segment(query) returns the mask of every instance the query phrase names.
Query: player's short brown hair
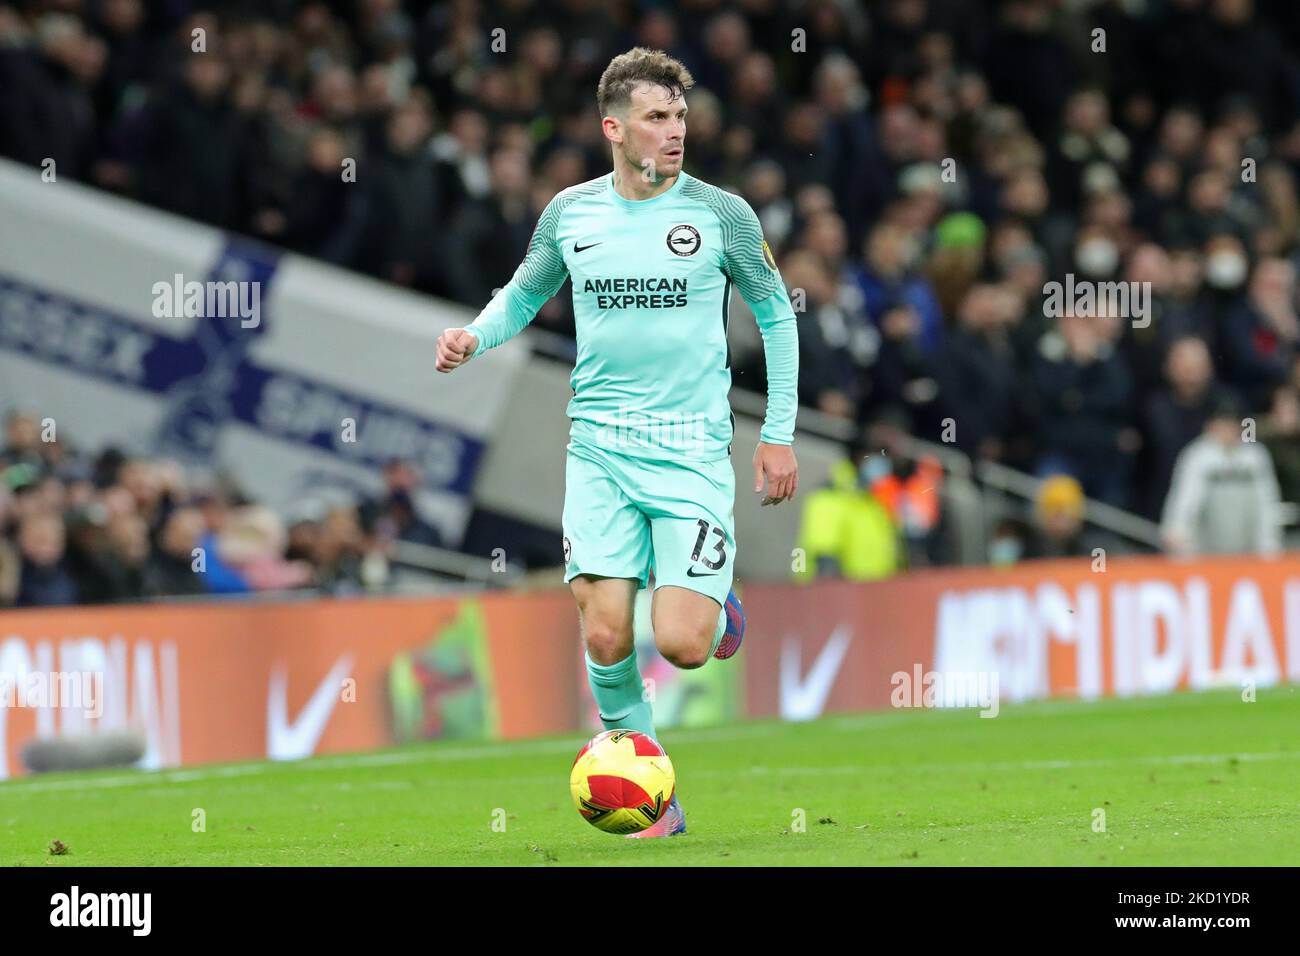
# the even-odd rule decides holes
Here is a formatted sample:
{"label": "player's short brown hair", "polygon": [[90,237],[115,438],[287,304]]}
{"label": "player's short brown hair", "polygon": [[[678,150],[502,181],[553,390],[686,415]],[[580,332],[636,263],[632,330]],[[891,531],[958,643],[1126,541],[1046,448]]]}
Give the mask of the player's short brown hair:
{"label": "player's short brown hair", "polygon": [[675,100],[694,85],[694,78],[682,63],[664,52],[643,47],[637,47],[615,57],[606,68],[598,84],[597,99],[602,118],[614,112],[624,114],[630,105],[632,93],[641,82],[664,87],[670,89],[670,98]]}

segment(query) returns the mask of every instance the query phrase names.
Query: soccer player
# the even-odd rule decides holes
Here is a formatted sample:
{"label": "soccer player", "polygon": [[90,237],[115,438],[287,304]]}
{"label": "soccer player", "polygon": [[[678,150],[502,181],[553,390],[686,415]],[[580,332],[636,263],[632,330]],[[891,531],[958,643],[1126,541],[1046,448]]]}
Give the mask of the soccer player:
{"label": "soccer player", "polygon": [[[731,377],[726,327],[732,285],[751,307],[761,332],[767,367],[768,405],[753,463],[755,492],[769,506],[795,497],[798,467],[792,447],[797,405],[798,344],[794,311],[756,216],[746,201],[682,171],[687,110],[685,93],[695,82],[686,67],[663,52],[637,47],[611,60],[596,91],[604,136],[611,145],[614,171],[555,195],[539,219],[521,266],[468,328],[446,330],[437,341],[436,370],[446,373],[519,333],[571,276],[577,341],[563,516],[565,574],[579,609],[591,687],[606,729],[629,728],[654,736],[651,702],[645,701],[633,643],[633,599],[654,575],[652,623],[657,650],[673,665],[690,669],[735,654],[744,638],[745,616],[731,586],[736,552],[733,515],[735,475],[729,458],[734,425],[728,399]],[[676,795],[659,823],[635,836],[662,836],[685,832],[685,816]]]}

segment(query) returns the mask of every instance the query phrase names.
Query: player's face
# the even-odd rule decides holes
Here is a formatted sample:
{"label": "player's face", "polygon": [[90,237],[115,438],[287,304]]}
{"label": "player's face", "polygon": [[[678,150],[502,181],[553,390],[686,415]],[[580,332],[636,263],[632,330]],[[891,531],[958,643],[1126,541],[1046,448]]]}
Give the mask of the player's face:
{"label": "player's face", "polygon": [[673,100],[667,87],[642,84],[633,93],[624,128],[623,153],[629,163],[638,170],[645,170],[653,163],[657,180],[676,176],[681,170],[684,157],[687,106],[683,95]]}

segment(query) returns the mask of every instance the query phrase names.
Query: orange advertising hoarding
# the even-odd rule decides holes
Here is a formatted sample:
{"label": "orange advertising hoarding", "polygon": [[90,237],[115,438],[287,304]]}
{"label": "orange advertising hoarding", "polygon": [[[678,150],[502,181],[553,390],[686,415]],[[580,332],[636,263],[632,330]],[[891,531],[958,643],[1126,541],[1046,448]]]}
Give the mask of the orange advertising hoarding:
{"label": "orange advertising hoarding", "polygon": [[[580,698],[577,618],[567,591],[542,594],[500,595],[485,600],[425,599],[365,599],[238,605],[170,605],[22,611],[0,614],[0,675],[8,675],[11,706],[0,707],[0,775],[21,773],[20,749],[33,736],[128,729],[145,730],[149,743],[146,765],[168,766],[373,749],[410,736],[532,736],[576,728]],[[23,686],[49,672],[102,674],[102,701],[63,701],[61,706],[22,706]]]}
{"label": "orange advertising hoarding", "polygon": [[[137,728],[147,736],[146,766],[178,766],[264,757],[295,758],[313,753],[366,751],[410,739],[483,737],[514,738],[589,728],[592,706],[584,680],[576,614],[566,589],[542,592],[445,597],[44,609],[0,613],[0,777],[23,773],[21,748],[33,738]],[[750,629],[739,657],[707,668],[742,668],[745,693],[732,696],[724,682],[696,681],[685,698],[726,694],[726,705],[700,711],[720,720],[733,713],[805,719],[827,712],[890,707],[902,673],[994,674],[1000,700],[1147,693],[1300,679],[1300,559],[1239,559],[1178,563],[1157,559],[1116,560],[1096,571],[1089,561],[1033,563],[1002,572],[985,568],[921,572],[883,583],[749,584],[743,591]],[[54,700],[52,675],[97,675],[78,701]],[[643,674],[659,667],[643,658]]]}
{"label": "orange advertising hoarding", "polygon": [[894,580],[864,584],[774,585],[747,591],[746,607],[753,631],[745,644],[748,712],[800,719],[825,712],[889,707],[903,673],[995,675],[1001,700],[1015,701],[1060,696],[1088,698],[1251,684],[1261,686],[1300,679],[1300,559],[1289,556],[1278,560],[1234,559],[1175,562],[1162,559],[1122,559],[1099,565],[1089,560],[1030,562],[1008,570],[981,568],[918,572]]}

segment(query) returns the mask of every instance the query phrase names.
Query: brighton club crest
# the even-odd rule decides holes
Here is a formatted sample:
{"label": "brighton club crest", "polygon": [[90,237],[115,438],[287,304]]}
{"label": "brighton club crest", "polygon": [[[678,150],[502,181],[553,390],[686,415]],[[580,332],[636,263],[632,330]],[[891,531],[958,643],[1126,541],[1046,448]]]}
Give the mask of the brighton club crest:
{"label": "brighton club crest", "polygon": [[698,252],[702,243],[699,231],[690,224],[681,224],[673,227],[667,234],[667,246],[675,255],[685,257],[691,256]]}

